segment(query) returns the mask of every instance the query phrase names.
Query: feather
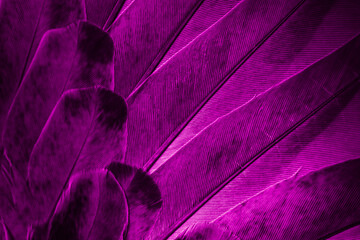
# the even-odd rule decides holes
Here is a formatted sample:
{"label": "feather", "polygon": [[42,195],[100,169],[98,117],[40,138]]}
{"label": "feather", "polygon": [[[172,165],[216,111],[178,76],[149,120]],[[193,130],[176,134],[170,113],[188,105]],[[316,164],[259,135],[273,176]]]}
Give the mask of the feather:
{"label": "feather", "polygon": [[[181,149],[156,171],[152,175],[156,183],[158,184],[164,200],[163,210],[153,232],[153,237],[160,236],[166,236],[173,231],[200,206],[237,175],[249,164],[256,159],[290,133],[310,117],[315,114],[340,94],[344,89],[354,87],[358,82],[360,62],[357,57],[360,47],[359,37],[355,39],[334,53],[318,62],[297,75],[280,83],[246,104],[219,119],[205,129],[200,134]],[[175,187],[177,192],[171,191]]]}
{"label": "feather", "polygon": [[341,1],[307,1],[256,51],[241,66],[208,101],[204,105],[188,123],[156,162],[151,171],[156,169],[181,147],[204,128],[220,117],[226,114],[282,80],[290,77],[303,70],[342,46],[351,39],[360,33],[360,19],[357,13],[359,6],[351,5],[350,1],[345,2]]}
{"label": "feather", "polygon": [[358,132],[352,129],[360,129],[360,83],[357,86],[344,92],[338,96],[336,100],[330,103],[287,136],[248,167],[229,183],[202,207],[172,235],[176,236],[188,227],[199,222],[210,222],[217,217],[237,204],[242,202],[272,185],[295,174],[301,176],[315,170],[334,164],[340,163],[345,159],[353,159],[359,157],[360,153],[358,145],[359,137]]}
{"label": "feather", "polygon": [[114,21],[116,17],[119,13],[125,1],[125,0],[105,0],[100,1],[96,0],[85,0],[86,8],[87,21],[88,21],[96,25],[101,28],[105,29],[109,28]]}
{"label": "feather", "polygon": [[111,39],[108,35],[89,23],[83,22],[77,22],[66,27],[48,31],[44,36],[42,40],[26,75],[20,87],[9,112],[4,130],[3,142],[7,157],[11,160],[12,164],[19,170],[22,175],[26,176],[27,172],[28,161],[33,147],[41,132],[52,110],[64,91],[71,89],[89,87],[100,85],[113,90],[113,44]]}
{"label": "feather", "polygon": [[189,0],[173,1],[170,6],[167,0],[146,1],[138,0],[132,3],[116,20],[109,31],[111,37],[113,38],[115,46],[115,92],[126,98],[135,87],[148,69],[152,71],[161,59],[182,28],[187,22],[198,8],[203,0]]}
{"label": "feather", "polygon": [[3,240],[15,240],[14,236],[12,234],[6,225],[2,220],[0,223],[0,239]]}
{"label": "feather", "polygon": [[51,1],[47,0],[2,0],[0,4],[0,89],[0,134],[3,130],[3,125],[9,108],[25,73],[31,62],[40,41],[44,33],[49,29],[63,27],[79,19],[83,19],[85,16],[84,4],[82,0],[68,0],[70,1],[54,0]]}
{"label": "feather", "polygon": [[225,1],[217,0],[204,0],[203,2],[190,19],[176,38],[158,65],[157,69],[163,65],[173,56],[183,48],[185,47],[206,31],[207,29],[218,21],[228,12],[234,7],[242,0],[229,0]]}
{"label": "feather", "polygon": [[360,226],[358,222],[358,225],[349,229],[346,230],[333,236],[327,239],[332,240],[358,240],[360,237]]}
{"label": "feather", "polygon": [[213,225],[208,224],[204,224],[200,225],[201,224],[197,225],[192,228],[188,229],[188,231],[181,236],[175,239],[178,240],[228,240],[241,240],[235,236],[225,229],[221,229]]}
{"label": "feather", "polygon": [[29,164],[28,180],[31,193],[34,200],[30,206],[26,205],[23,207],[31,212],[34,220],[43,221],[47,219],[51,213],[57,200],[72,174],[79,172],[103,168],[112,161],[119,161],[123,160],[126,143],[126,105],[123,99],[114,93],[102,88],[86,88],[88,89],[70,90],[64,93],[51,115],[34,147]]}
{"label": "feather", "polygon": [[[112,239],[117,240],[121,239],[123,233],[127,225],[128,209],[124,192],[111,173],[107,172],[103,171],[92,172],[74,175],[71,179],[68,188],[64,193],[56,208],[55,212],[47,228],[42,228],[44,240],[49,239],[53,240],[74,239],[91,239],[95,240],[100,239]],[[33,235],[31,239],[41,240],[38,237]]]}
{"label": "feather", "polygon": [[121,163],[111,163],[107,168],[112,172],[117,180],[124,190],[126,195],[129,207],[129,224],[128,229],[125,235],[127,240],[146,239],[154,224],[157,218],[162,205],[161,193],[151,177],[140,169],[137,169]]}
{"label": "feather", "polygon": [[[0,99],[0,223],[14,239],[176,239],[241,239],[257,234],[267,239],[276,237],[276,230],[284,238],[320,238],[356,236],[355,226],[359,224],[359,193],[356,189],[360,179],[355,173],[359,159],[343,163],[345,159],[360,158],[357,129],[360,123],[360,58],[360,2],[355,0],[227,0],[154,1],[130,0],[71,0],[65,3],[54,0],[14,1],[0,0],[0,63],[1,94]],[[330,199],[312,212],[306,208],[324,200],[318,196]],[[290,200],[300,194],[307,200],[308,205]],[[304,224],[304,216],[320,226],[306,230],[311,224]],[[310,178],[315,181],[302,188],[302,180]],[[289,192],[274,190],[277,185]],[[279,198],[286,199],[284,207],[279,202]],[[285,231],[279,223],[288,225]],[[185,233],[177,235],[193,224]],[[270,221],[262,222],[263,215]]]}
{"label": "feather", "polygon": [[[349,224],[357,223],[360,219],[359,216],[360,196],[358,191],[360,180],[357,175],[360,165],[360,160],[358,159],[330,166],[310,173],[300,178],[296,175],[270,187],[264,191],[249,199],[239,204],[208,225],[208,229],[222,229],[227,231],[242,239],[326,239],[322,238],[335,230],[343,229]],[[199,234],[199,230],[191,233],[193,235]],[[203,239],[212,239],[210,238],[200,238]],[[184,235],[188,236],[187,232]]]}
{"label": "feather", "polygon": [[298,179],[292,178],[279,183],[256,196],[240,204],[225,214],[214,221],[213,223],[232,232],[240,238],[251,239],[318,239],[328,234],[334,230],[340,229],[352,223],[360,221],[360,193],[358,190],[360,187],[360,180],[358,173],[360,170],[360,159],[348,161],[319,170],[306,175]]}
{"label": "feather", "polygon": [[0,240],[6,240],[6,238],[4,228],[5,227],[3,221],[0,221]]}
{"label": "feather", "polygon": [[[145,168],[149,169],[159,156],[178,134],[179,132],[223,83],[257,51],[278,29],[295,15],[292,28],[294,28],[295,22],[305,21],[308,16],[303,12],[314,5],[314,1],[299,2],[295,1],[279,1],[273,0],[265,3],[257,1],[244,1],[240,3],[216,24],[176,55],[162,67],[153,73],[127,100],[129,107],[129,137],[126,163],[141,166],[148,161]],[[350,9],[358,7],[359,2],[344,3],[336,0],[339,9]],[[349,29],[347,35],[339,45],[343,44],[359,32],[359,28],[354,30],[346,25],[345,29]],[[326,16],[327,9],[324,5],[332,6],[335,1],[315,1],[319,4],[316,9],[321,5]],[[348,20],[354,18],[360,23],[360,19],[356,19],[357,14],[350,11],[351,15],[344,10],[340,12]],[[251,77],[241,84],[240,89],[245,86],[244,92],[247,92],[247,83],[251,84]],[[277,83],[273,83],[264,89],[259,85],[260,90],[254,93],[258,94]],[[336,17],[336,12],[331,14]],[[334,34],[329,30],[329,35]],[[311,36],[312,30],[307,35]],[[316,11],[311,13],[317,15]],[[249,89],[253,89],[253,84]]]}
{"label": "feather", "polygon": [[[17,239],[22,239],[26,234],[27,230],[27,226],[24,215],[24,213],[18,212],[13,198],[14,198],[12,191],[14,186],[13,176],[12,172],[9,172],[9,167],[3,165],[7,161],[1,153],[0,157],[0,229],[3,223],[5,232],[3,232],[3,237],[7,240],[6,235],[7,231]],[[0,232],[0,240],[1,238],[1,230]],[[6,224],[6,230],[5,228]]]}

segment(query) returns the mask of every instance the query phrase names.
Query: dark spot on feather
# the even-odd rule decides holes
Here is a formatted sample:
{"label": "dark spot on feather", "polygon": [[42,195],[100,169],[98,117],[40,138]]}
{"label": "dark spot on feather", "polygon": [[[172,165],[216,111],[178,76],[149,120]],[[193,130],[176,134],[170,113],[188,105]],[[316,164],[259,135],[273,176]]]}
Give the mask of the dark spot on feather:
{"label": "dark spot on feather", "polygon": [[285,46],[291,44],[290,49],[289,47],[277,48],[277,54],[273,54],[273,51],[269,51],[265,52],[265,58],[266,62],[273,63],[283,64],[287,62],[292,62],[295,57],[307,47],[314,37],[319,27],[324,20],[324,16],[331,10],[335,1],[333,0],[326,0],[327,4],[319,4],[319,1],[310,2],[301,6],[301,14],[306,14],[310,17],[304,21],[287,21],[286,38],[281,35],[281,38],[276,36],[271,41],[277,41],[277,45],[283,43]]}
{"label": "dark spot on feather", "polygon": [[313,185],[313,183],[307,179],[303,179],[305,180],[299,181],[298,186],[299,184],[299,187],[307,188],[311,188]]}
{"label": "dark spot on feather", "polygon": [[88,23],[83,22],[80,26],[81,29],[77,48],[81,51],[89,62],[98,62],[104,64],[109,63],[113,61],[114,47],[113,41],[109,35],[101,30],[95,26]]}
{"label": "dark spot on feather", "polygon": [[219,150],[213,152],[213,151],[208,152],[208,159],[207,170],[208,174],[212,169],[218,169],[220,162],[221,164],[221,159],[224,154],[223,148]]}
{"label": "dark spot on feather", "polygon": [[50,1],[49,11],[50,15],[50,23],[49,28],[57,28],[65,26],[73,22],[78,19],[82,18],[84,14],[83,13],[82,1],[80,0],[65,0],[67,1],[60,0],[56,0],[54,1]]}
{"label": "dark spot on feather", "polygon": [[112,162],[105,168],[112,172],[115,177],[121,185],[123,184],[121,184],[124,178],[125,179],[130,177],[132,178],[134,174],[135,170],[133,167],[123,164],[116,162]]}
{"label": "dark spot on feather", "polygon": [[128,193],[129,201],[131,201],[131,199],[135,199],[141,202],[141,204],[145,205],[146,206],[148,210],[156,210],[162,207],[161,195],[160,191],[157,185],[151,177],[141,170],[139,169],[136,173],[129,187],[126,192]]}
{"label": "dark spot on feather", "polygon": [[112,162],[105,168],[108,170],[112,173],[117,181],[124,190],[125,191],[128,187],[132,180],[135,174],[136,170],[135,168],[118,162]]}
{"label": "dark spot on feather", "polygon": [[[86,96],[86,91],[72,92],[73,91],[66,93],[63,100],[64,104],[64,110],[65,114],[64,117],[66,118],[65,121],[69,119],[67,119],[67,114],[65,113],[71,113],[69,114],[73,117],[79,116],[79,115],[83,110],[88,108],[88,99],[85,99],[90,96]],[[79,95],[76,93],[80,93]]]}
{"label": "dark spot on feather", "polygon": [[108,90],[104,89],[99,89],[99,107],[98,111],[101,113],[98,117],[98,121],[107,129],[121,129],[127,118],[127,107],[124,99],[120,96]]}

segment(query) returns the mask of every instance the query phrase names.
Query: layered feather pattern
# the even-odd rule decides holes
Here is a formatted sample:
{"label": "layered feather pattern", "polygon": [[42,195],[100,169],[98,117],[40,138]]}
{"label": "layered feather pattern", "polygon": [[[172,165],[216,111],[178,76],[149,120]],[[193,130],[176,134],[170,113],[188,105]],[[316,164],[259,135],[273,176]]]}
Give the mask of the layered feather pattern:
{"label": "layered feather pattern", "polygon": [[186,1],[98,0],[0,0],[0,240],[112,239],[116,240],[169,239],[187,240],[292,239],[358,239],[360,219],[360,134],[360,2],[356,0],[190,0]]}

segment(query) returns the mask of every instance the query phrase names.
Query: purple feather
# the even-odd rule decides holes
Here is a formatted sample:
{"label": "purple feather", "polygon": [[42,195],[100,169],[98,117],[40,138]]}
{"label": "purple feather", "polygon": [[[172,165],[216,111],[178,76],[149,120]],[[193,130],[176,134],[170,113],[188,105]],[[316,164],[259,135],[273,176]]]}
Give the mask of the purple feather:
{"label": "purple feather", "polygon": [[356,0],[188,0],[171,1],[161,0],[0,0],[0,240],[111,239],[135,240],[140,239],[216,240],[261,239],[357,239],[359,235],[360,211],[359,173],[360,82],[360,2]]}
{"label": "purple feather", "polygon": [[30,64],[42,37],[47,30],[56,28],[63,27],[85,17],[85,12],[83,0],[68,0],[70,1],[54,0],[50,1],[46,0],[2,0],[0,3],[0,79],[0,132],[1,134],[5,119],[13,98]]}
{"label": "purple feather", "polygon": [[124,231],[127,225],[128,217],[128,208],[124,192],[111,173],[104,171],[98,171],[73,176],[70,181],[69,186],[61,198],[49,223],[39,229],[35,229],[36,235],[32,235],[31,239],[37,240],[44,239],[60,240],[65,239],[109,239],[117,240],[121,239]]}
{"label": "purple feather", "polygon": [[[33,61],[20,87],[8,114],[3,138],[3,142],[7,157],[11,159],[15,167],[19,170],[21,174],[27,175],[27,166],[30,155],[34,145],[40,134],[51,112],[64,91],[72,89],[91,87],[98,85],[113,90],[113,44],[111,38],[105,33],[96,27],[86,22],[77,22],[66,27],[48,31],[44,36],[40,44]],[[97,50],[94,51],[95,45]]]}
{"label": "purple feather", "polygon": [[117,180],[124,190],[129,206],[129,225],[125,235],[127,240],[145,239],[151,231],[160,211],[162,204],[161,194],[158,187],[151,177],[140,169],[139,169],[118,163],[111,163],[107,168],[112,172]]}
{"label": "purple feather", "polygon": [[[358,37],[336,52],[313,65],[299,74],[270,89],[251,101],[219,119],[209,126],[176,153],[164,164],[152,174],[162,193],[164,201],[164,208],[154,231],[155,236],[169,234],[199,207],[215,194],[252,162],[294,130],[306,120],[316,113],[345,89],[355,87],[358,82],[358,73],[360,62],[357,57],[360,47]],[[171,191],[175,185],[177,192]],[[173,169],[178,169],[174,173]]]}
{"label": "purple feather", "polygon": [[86,88],[88,89],[73,90],[67,91],[59,101],[51,115],[40,136],[35,146],[30,158],[28,176],[29,185],[31,193],[35,200],[33,204],[33,218],[46,221],[62,191],[72,174],[84,171],[103,168],[112,161],[121,161],[124,157],[126,142],[126,120],[127,112],[126,105],[122,98],[114,93],[102,88]]}

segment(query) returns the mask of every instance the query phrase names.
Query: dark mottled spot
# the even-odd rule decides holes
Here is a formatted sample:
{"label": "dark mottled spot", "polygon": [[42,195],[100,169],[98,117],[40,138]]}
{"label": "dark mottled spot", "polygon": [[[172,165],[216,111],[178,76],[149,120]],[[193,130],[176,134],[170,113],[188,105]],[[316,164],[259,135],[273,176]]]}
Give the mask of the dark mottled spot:
{"label": "dark mottled spot", "polygon": [[114,47],[113,41],[109,35],[100,29],[93,25],[88,23],[82,22],[80,26],[81,30],[80,31],[79,39],[77,48],[84,54],[88,61],[99,62],[105,64],[109,63],[113,61]]}
{"label": "dark mottled spot", "polygon": [[[64,112],[67,113],[71,113],[69,114],[73,117],[79,116],[79,112],[80,114],[84,108],[88,108],[88,99],[86,99],[86,96],[82,94],[78,95],[73,93],[75,92],[71,91],[67,93],[66,93],[63,100],[64,108]],[[66,116],[68,114],[65,114],[65,118]],[[85,93],[83,90],[82,93]],[[81,93],[80,90],[79,93]]]}
{"label": "dark mottled spot", "polygon": [[207,170],[208,174],[212,169],[218,169],[220,162],[221,164],[221,159],[224,154],[223,148],[218,151],[212,151],[208,152],[208,159]]}
{"label": "dark mottled spot", "polygon": [[53,1],[50,1],[50,7],[49,5],[50,13],[50,23],[49,27],[52,28],[57,28],[65,26],[73,22],[78,19],[82,18],[84,14],[83,15],[84,10],[81,3],[83,1],[77,0],[69,0],[65,1],[61,0],[57,0]]}
{"label": "dark mottled spot", "polygon": [[301,181],[299,181],[298,186],[302,188],[312,188],[313,184],[314,183],[308,180],[310,179],[305,179]]}
{"label": "dark mottled spot", "polygon": [[128,197],[131,198],[136,198],[136,200],[138,200],[150,210],[155,210],[161,208],[162,204],[160,191],[157,185],[151,177],[141,170],[139,169],[136,173],[129,187],[126,192],[128,193]]}
{"label": "dark mottled spot", "polygon": [[98,120],[102,125],[108,129],[121,129],[127,118],[127,107],[124,99],[120,96],[106,89],[100,88],[98,92],[99,98],[99,108],[98,110],[101,114],[98,116]]}
{"label": "dark mottled spot", "polygon": [[112,172],[115,177],[119,182],[122,186],[122,181],[123,181],[127,178],[133,177],[135,170],[133,167],[123,164],[116,162],[112,162],[105,168]]}

